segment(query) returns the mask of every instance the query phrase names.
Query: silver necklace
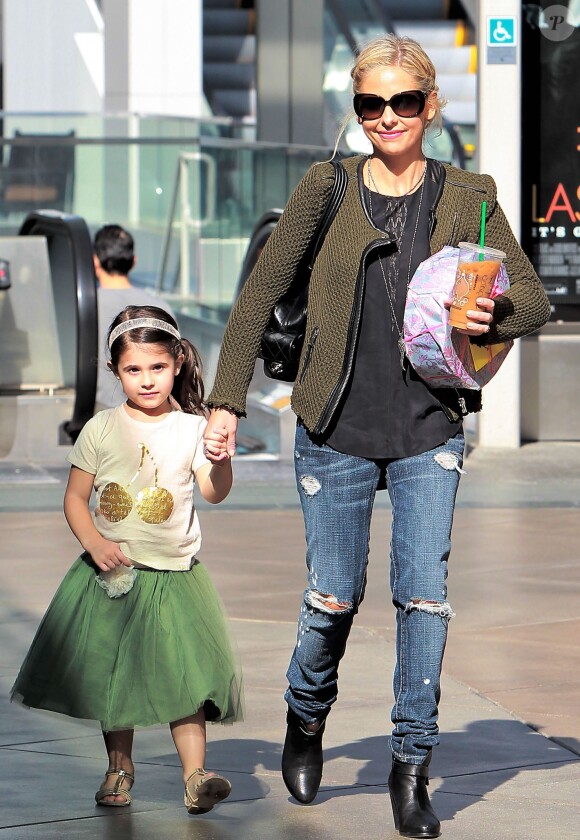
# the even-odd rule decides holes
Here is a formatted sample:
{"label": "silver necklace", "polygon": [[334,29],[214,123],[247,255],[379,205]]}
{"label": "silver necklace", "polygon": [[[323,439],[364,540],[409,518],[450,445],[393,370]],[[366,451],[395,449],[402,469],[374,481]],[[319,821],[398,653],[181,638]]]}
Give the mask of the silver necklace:
{"label": "silver necklace", "polygon": [[[405,369],[406,348],[402,330],[397,321],[394,303],[389,286],[381,257],[379,255],[378,259],[390,307],[392,320],[398,334],[397,345],[399,350],[401,369]],[[418,185],[421,181],[421,188],[419,198],[419,204],[412,238],[407,272],[406,293],[410,284],[413,253],[422,204],[424,189],[425,177],[427,165],[426,159],[421,178],[411,187],[409,191],[400,197],[402,199],[409,195]],[[370,162],[370,155],[367,164],[367,168],[370,182],[374,188],[375,192],[379,192],[373,177]],[[369,190],[369,207],[371,219],[373,221],[372,202],[372,198]],[[399,206],[404,202],[400,202]]]}
{"label": "silver necklace", "polygon": [[[417,181],[409,188],[409,190],[400,196],[396,196],[396,198],[405,198],[417,188],[425,176],[427,164],[427,160],[425,158],[423,170]],[[372,155],[369,155],[367,159],[367,168],[369,180],[373,187],[375,192],[380,193],[373,176],[371,167]]]}

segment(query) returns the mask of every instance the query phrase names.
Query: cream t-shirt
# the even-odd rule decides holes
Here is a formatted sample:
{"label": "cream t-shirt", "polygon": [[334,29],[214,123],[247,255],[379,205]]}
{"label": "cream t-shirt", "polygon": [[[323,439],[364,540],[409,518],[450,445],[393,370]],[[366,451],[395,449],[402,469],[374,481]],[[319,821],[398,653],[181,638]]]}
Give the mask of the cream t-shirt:
{"label": "cream t-shirt", "polygon": [[201,545],[201,533],[194,503],[194,473],[201,465],[209,463],[203,452],[202,436],[207,422],[204,417],[175,411],[159,422],[141,422],[131,417],[123,405],[100,412],[86,423],[68,457],[71,464],[93,475],[96,494],[96,505],[93,515],[96,528],[103,537],[119,544],[122,550],[134,563],[159,570],[184,571],[189,569]]}

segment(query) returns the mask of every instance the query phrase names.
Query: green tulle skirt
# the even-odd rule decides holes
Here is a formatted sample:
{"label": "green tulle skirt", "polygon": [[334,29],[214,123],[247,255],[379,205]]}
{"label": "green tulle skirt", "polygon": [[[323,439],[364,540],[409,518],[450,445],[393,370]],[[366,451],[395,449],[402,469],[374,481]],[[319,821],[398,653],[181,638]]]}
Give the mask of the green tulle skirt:
{"label": "green tulle skirt", "polygon": [[138,570],[133,588],[119,598],[110,598],[97,581],[97,570],[86,553],[76,560],[59,587],[41,623],[12,690],[12,699],[28,707],[48,710],[81,719],[98,721],[105,731],[148,726],[178,720],[193,714],[203,707],[207,720],[227,723],[242,719],[242,680],[220,599],[205,567],[198,562],[188,572],[166,572]]}

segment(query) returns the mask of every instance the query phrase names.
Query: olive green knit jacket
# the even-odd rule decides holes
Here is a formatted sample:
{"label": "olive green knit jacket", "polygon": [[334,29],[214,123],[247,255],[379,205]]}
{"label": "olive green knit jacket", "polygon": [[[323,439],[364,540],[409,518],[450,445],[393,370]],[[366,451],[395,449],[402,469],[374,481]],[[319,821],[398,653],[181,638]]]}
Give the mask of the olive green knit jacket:
{"label": "olive green knit jacket", "polygon": [[[330,421],[349,374],[359,323],[366,263],[370,252],[381,245],[386,237],[371,224],[362,199],[362,167],[366,158],[358,156],[343,161],[349,179],[345,197],[318,255],[310,280],[307,329],[299,370],[292,394],[292,407],[311,432],[323,433]],[[273,306],[289,287],[297,267],[310,244],[329,198],[334,172],[330,163],[313,164],[296,188],[234,306],[225,331],[214,384],[207,401],[210,406],[227,406],[243,416],[247,391],[252,377],[262,334]],[[439,185],[438,199],[430,211],[430,247],[433,254],[446,245],[456,245],[461,241],[478,242],[482,200],[487,201],[486,244],[504,251],[511,288],[496,300],[493,325],[482,342],[491,344],[526,335],[547,322],[551,308],[539,279],[515,238],[497,200],[495,183],[490,176],[473,174],[430,159],[426,175]],[[480,391],[438,389],[436,395],[449,414],[459,415],[462,396],[469,412],[481,408]]]}

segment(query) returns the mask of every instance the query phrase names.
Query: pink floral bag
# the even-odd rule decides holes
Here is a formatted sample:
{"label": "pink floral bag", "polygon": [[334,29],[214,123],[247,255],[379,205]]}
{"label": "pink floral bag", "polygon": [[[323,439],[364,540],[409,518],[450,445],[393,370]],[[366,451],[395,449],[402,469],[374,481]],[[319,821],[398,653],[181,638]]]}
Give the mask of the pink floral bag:
{"label": "pink floral bag", "polygon": [[[472,344],[467,336],[450,327],[448,323],[449,313],[442,302],[451,296],[458,262],[459,249],[446,245],[442,250],[433,255],[419,265],[409,285],[404,318],[403,329],[406,353],[411,365],[426,383],[432,387],[446,387],[479,389],[495,375],[513,345],[513,341],[482,347]],[[492,299],[510,287],[507,272],[503,263],[491,293]]]}

